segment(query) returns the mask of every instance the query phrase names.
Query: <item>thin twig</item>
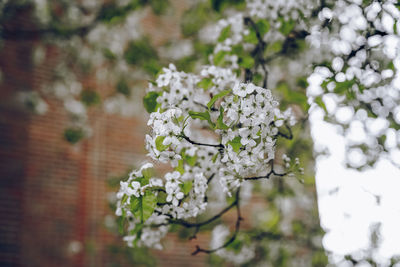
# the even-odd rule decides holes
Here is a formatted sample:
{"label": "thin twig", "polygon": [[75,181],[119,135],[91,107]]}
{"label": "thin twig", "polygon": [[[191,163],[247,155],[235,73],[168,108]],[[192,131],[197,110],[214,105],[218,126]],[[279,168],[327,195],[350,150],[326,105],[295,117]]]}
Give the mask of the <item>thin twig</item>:
{"label": "thin twig", "polygon": [[274,136],[280,136],[286,139],[291,140],[293,139],[293,134],[291,129],[285,122],[285,127],[288,131],[288,133],[287,134],[282,132],[278,130],[278,133]]}
{"label": "thin twig", "polygon": [[244,180],[254,180],[265,179],[269,179],[271,175],[279,176],[282,177],[288,175],[288,173],[276,173],[274,169],[272,167],[271,171],[266,174],[267,175],[262,176],[248,177],[244,178]]}
{"label": "thin twig", "polygon": [[[253,58],[257,60],[255,66],[255,71],[258,65],[262,65],[261,66],[264,72],[263,87],[264,88],[266,88],[267,84],[268,76],[268,70],[266,66],[266,61],[264,58],[263,54],[267,44],[263,39],[263,35],[262,37],[255,23],[250,17],[246,17],[245,19],[244,17],[244,23],[252,27],[256,34],[256,35],[258,42],[251,54]],[[253,74],[252,74],[250,69],[246,69],[245,76],[245,80],[247,81],[251,81]]]}
{"label": "thin twig", "polygon": [[[208,107],[205,105],[196,101],[193,101],[193,103],[198,105],[208,110]],[[210,111],[217,111],[219,110],[214,107],[209,108],[212,110]]]}
{"label": "thin twig", "polygon": [[[207,180],[207,185],[209,185],[209,184],[215,176],[215,173],[213,173]],[[208,198],[206,194],[204,196],[204,202],[208,202]]]}
{"label": "thin twig", "polygon": [[225,243],[218,247],[213,249],[204,249],[197,245],[195,251],[191,255],[195,255],[201,252],[203,253],[207,253],[208,254],[213,253],[228,246],[235,241],[239,232],[240,228],[240,224],[243,219],[241,216],[240,205],[240,186],[236,192],[236,197],[234,202],[234,206],[236,206],[237,214],[237,218],[235,226],[235,230],[232,236]]}
{"label": "thin twig", "polygon": [[209,144],[201,143],[193,141],[188,137],[184,134],[183,133],[178,137],[181,137],[185,139],[187,141],[192,144],[202,146],[215,147],[222,148],[223,150],[224,146],[221,144]]}
{"label": "thin twig", "polygon": [[181,219],[169,219],[167,223],[155,224],[151,226],[154,227],[165,226],[171,224],[175,224],[183,226],[187,228],[200,227],[208,224],[218,219],[224,214],[234,207],[235,207],[236,203],[236,201],[234,201],[234,202],[226,207],[217,214],[210,218],[202,222],[196,223],[189,222]]}

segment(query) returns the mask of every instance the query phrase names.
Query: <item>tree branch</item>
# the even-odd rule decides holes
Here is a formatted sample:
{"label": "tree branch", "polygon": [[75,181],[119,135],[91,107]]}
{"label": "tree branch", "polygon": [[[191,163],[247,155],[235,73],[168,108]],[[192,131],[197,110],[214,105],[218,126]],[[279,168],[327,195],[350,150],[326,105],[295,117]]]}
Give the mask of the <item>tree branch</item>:
{"label": "tree branch", "polygon": [[[293,134],[291,129],[285,122],[285,127],[288,131],[288,133],[284,133],[278,130],[278,133],[274,136],[280,136],[286,139],[291,140],[293,139]],[[274,122],[271,123],[274,125]]]}
{"label": "tree branch", "polygon": [[[267,86],[268,74],[268,70],[266,66],[266,61],[264,58],[263,53],[267,45],[267,44],[263,39],[254,21],[249,17],[245,17],[244,19],[244,23],[254,29],[258,42],[255,48],[251,53],[252,55],[257,61],[255,65],[255,70],[258,65],[262,65],[261,66],[264,72],[263,87],[264,88],[268,87]],[[245,76],[245,80],[247,81],[251,81],[253,75],[252,74],[250,69],[246,69]]]}
{"label": "tree branch", "polygon": [[263,176],[247,177],[243,179],[246,180],[254,180],[265,179],[269,179],[271,175],[273,175],[282,177],[288,175],[288,173],[276,173],[272,165],[272,169],[265,175]]}
{"label": "tree branch", "polygon": [[183,133],[180,133],[182,134],[178,136],[181,137],[190,143],[194,145],[205,146],[211,147],[215,147],[219,148],[224,149],[224,146],[221,144],[206,144],[193,141]]}
{"label": "tree branch", "polygon": [[195,251],[191,255],[195,255],[201,252],[203,253],[207,253],[208,254],[213,253],[228,246],[235,241],[239,232],[240,228],[240,224],[243,219],[241,216],[240,205],[240,186],[239,188],[236,192],[236,197],[234,202],[234,206],[236,206],[237,214],[237,218],[235,226],[235,231],[231,237],[225,243],[218,247],[213,249],[204,249],[197,245]]}

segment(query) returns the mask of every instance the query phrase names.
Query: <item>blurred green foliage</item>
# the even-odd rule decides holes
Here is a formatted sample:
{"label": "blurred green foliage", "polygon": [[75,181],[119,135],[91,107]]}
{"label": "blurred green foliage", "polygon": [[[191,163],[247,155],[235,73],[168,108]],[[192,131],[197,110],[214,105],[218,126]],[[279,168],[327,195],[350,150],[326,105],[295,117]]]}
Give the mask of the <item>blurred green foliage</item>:
{"label": "blurred green foliage", "polygon": [[101,98],[100,96],[95,90],[91,89],[86,89],[81,92],[81,102],[87,106],[92,106],[100,104],[101,100]]}
{"label": "blurred green foliage", "polygon": [[70,127],[64,130],[64,139],[68,142],[72,144],[75,144],[85,137],[85,133],[84,132],[81,128],[74,127]]}
{"label": "blurred green foliage", "polygon": [[129,85],[127,83],[126,79],[122,78],[118,81],[117,86],[117,92],[118,92],[126,96],[127,97],[131,96],[131,89]]}
{"label": "blurred green foliage", "polygon": [[128,64],[134,65],[143,68],[147,72],[152,75],[157,74],[161,68],[158,55],[156,49],[153,48],[148,38],[144,38],[142,39],[130,42],[124,53],[124,58]]}

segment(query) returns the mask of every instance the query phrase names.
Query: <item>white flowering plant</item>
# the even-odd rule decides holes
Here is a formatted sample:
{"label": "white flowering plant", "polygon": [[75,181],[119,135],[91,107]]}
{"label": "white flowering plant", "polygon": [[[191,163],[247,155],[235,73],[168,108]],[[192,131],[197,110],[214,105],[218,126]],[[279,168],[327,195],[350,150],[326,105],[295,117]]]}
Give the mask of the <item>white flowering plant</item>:
{"label": "white flowering plant", "polygon": [[[276,141],[279,137],[292,138],[291,127],[296,122],[290,110],[280,111],[279,104],[273,97],[270,90],[257,86],[250,82],[244,83],[229,69],[213,66],[205,66],[200,72],[200,76],[177,71],[175,66],[171,64],[168,68],[164,68],[154,83],[149,85],[148,93],[144,100],[145,107],[150,113],[148,124],[151,128],[150,134],[146,136],[146,146],[149,157],[155,162],[171,164],[172,171],[166,173],[163,179],[151,176],[152,163],[146,163],[137,171],[132,172],[128,180],[122,183],[118,194],[117,215],[127,219],[129,234],[124,238],[130,246],[134,244],[160,248],[160,240],[168,231],[169,225],[177,224],[192,228],[197,232],[201,226],[211,223],[231,209],[236,208],[238,213],[236,230],[234,236],[238,233],[241,219],[240,210],[240,188],[245,181],[267,179],[271,176],[284,176],[293,173],[300,172],[299,163],[287,164],[287,172],[278,172],[273,168],[276,146]],[[205,222],[192,222],[187,220],[197,217],[206,211],[208,203],[207,192],[211,186],[215,187],[228,199],[234,197],[223,211]],[[194,253],[216,251],[225,247],[234,242],[234,237],[218,247],[209,250],[198,247]]]}

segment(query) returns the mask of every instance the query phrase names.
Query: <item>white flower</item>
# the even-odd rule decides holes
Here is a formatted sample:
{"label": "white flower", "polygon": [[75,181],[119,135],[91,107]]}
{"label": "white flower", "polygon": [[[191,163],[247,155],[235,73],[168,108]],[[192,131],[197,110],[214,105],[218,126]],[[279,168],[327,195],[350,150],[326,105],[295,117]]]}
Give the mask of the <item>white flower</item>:
{"label": "white flower", "polygon": [[130,196],[135,195],[133,196],[139,197],[140,183],[135,181],[132,181],[129,185],[129,182],[122,182],[121,180],[120,185],[120,192],[128,196]]}
{"label": "white flower", "polygon": [[255,140],[253,138],[251,130],[248,128],[240,128],[239,130],[239,134],[241,137],[241,141],[240,141],[242,145],[247,145],[251,147],[255,146],[256,144]]}
{"label": "white flower", "polygon": [[180,179],[179,179],[181,175],[180,174],[178,171],[174,171],[174,172],[166,174],[165,177],[167,181],[166,186],[168,188],[177,188],[181,183]]}
{"label": "white flower", "polygon": [[163,187],[163,181],[161,179],[157,178],[151,178],[149,182],[149,184],[153,187]]}
{"label": "white flower", "polygon": [[166,199],[167,202],[173,202],[171,203],[175,206],[178,206],[179,202],[179,200],[183,198],[184,196],[183,192],[181,192],[179,187],[168,187],[167,186],[166,191],[168,195]]}

